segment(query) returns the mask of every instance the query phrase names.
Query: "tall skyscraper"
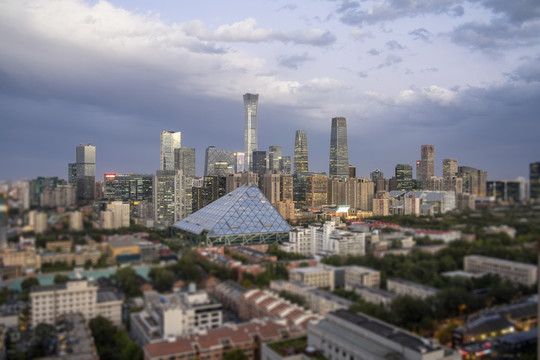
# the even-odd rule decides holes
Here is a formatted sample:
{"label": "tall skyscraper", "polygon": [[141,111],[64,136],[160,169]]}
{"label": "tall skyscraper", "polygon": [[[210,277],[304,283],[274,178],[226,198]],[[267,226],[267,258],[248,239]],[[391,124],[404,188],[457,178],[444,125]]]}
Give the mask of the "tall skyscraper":
{"label": "tall skyscraper", "polygon": [[95,199],[95,147],[89,144],[85,145],[81,144],[76,148],[76,160],[77,190],[77,200],[82,201],[89,201]]}
{"label": "tall skyscraper", "polygon": [[[252,155],[253,166],[253,172],[259,175],[259,176],[263,176],[266,172],[267,167],[266,166],[266,151],[254,151]],[[261,182],[258,183],[261,184]]]}
{"label": "tall skyscraper", "polygon": [[456,176],[458,171],[458,160],[456,159],[443,159],[443,164],[442,162],[443,170],[443,180],[446,179]]}
{"label": "tall skyscraper", "polygon": [[191,178],[195,178],[195,148],[182,147],[174,150],[174,169],[183,171],[184,176]]}
{"label": "tall skyscraper", "polygon": [[248,170],[245,169],[245,154],[242,152],[237,152],[235,153],[234,154],[234,161],[235,159],[234,166],[234,173],[240,173]]}
{"label": "tall skyscraper", "polygon": [[174,170],[174,150],[181,147],[181,132],[162,131],[160,137],[160,170]]}
{"label": "tall skyscraper", "polygon": [[280,146],[270,146],[269,149],[269,169],[274,173],[276,173],[280,171],[280,160],[282,156],[282,147]]}
{"label": "tall skyscraper", "polygon": [[308,152],[307,135],[305,130],[297,130],[295,136],[294,159],[294,174],[308,172]]}
{"label": "tall skyscraper", "polygon": [[530,199],[539,200],[540,200],[540,162],[530,163]]}
{"label": "tall skyscraper", "polygon": [[244,103],[245,131],[245,145],[244,152],[246,157],[245,160],[245,169],[250,172],[253,168],[253,162],[252,155],[253,157],[253,152],[258,150],[257,135],[257,118],[258,102],[259,94],[254,94],[247,93],[243,95]]}
{"label": "tall skyscraper", "polygon": [[421,145],[421,162],[420,166],[421,174],[420,180],[424,183],[432,176],[434,176],[434,145]]}
{"label": "tall skyscraper", "polygon": [[349,163],[348,150],[347,129],[346,118],[342,117],[337,117],[332,119],[331,128],[330,157],[329,166],[329,177],[332,177],[346,179],[349,175]]}
{"label": "tall skyscraper", "polygon": [[395,175],[397,183],[397,189],[403,191],[413,191],[412,176],[412,166],[408,164],[397,164],[395,168]]}

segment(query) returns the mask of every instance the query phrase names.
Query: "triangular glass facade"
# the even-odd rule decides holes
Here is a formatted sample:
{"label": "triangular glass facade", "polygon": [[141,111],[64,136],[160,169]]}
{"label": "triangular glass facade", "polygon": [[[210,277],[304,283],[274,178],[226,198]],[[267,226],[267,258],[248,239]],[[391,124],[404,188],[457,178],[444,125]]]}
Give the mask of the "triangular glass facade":
{"label": "triangular glass facade", "polygon": [[198,211],[178,222],[173,226],[179,229],[194,234],[199,235],[205,231],[208,238],[215,237],[247,235],[281,233],[287,233],[292,229],[279,213],[267,199],[258,187],[254,185],[250,186],[245,185],[227,194]]}

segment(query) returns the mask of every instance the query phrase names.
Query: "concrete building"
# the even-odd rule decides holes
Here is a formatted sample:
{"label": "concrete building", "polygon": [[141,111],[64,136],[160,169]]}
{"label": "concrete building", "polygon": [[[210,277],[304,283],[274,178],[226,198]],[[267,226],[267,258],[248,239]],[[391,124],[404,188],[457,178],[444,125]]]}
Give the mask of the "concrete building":
{"label": "concrete building", "polygon": [[202,291],[182,292],[165,295],[160,294],[155,291],[146,291],[144,294],[144,308],[141,312],[131,314],[131,327],[130,334],[134,340],[142,346],[149,343],[158,342],[173,337],[177,337],[190,334],[196,330],[201,331],[220,327],[222,324],[222,304],[210,298],[206,292]]}
{"label": "concrete building", "polygon": [[346,288],[349,285],[360,285],[375,288],[379,288],[380,284],[380,272],[376,270],[364,267],[358,266],[347,266],[343,267],[344,271],[344,284]]}
{"label": "concrete building", "polygon": [[21,268],[23,272],[29,270],[36,270],[41,268],[41,257],[36,252],[31,250],[23,251],[16,251],[12,249],[6,249],[2,252],[0,252],[0,259],[4,267],[17,266]]}
{"label": "concrete building", "polygon": [[81,144],[76,149],[76,197],[78,201],[87,202],[95,199],[95,174],[96,164],[95,155],[96,147],[89,144],[85,145]]}
{"label": "concrete building", "polygon": [[354,284],[350,285],[348,283],[345,287],[346,290],[352,291],[357,294],[361,296],[363,300],[376,304],[382,305],[388,309],[394,299],[398,296],[394,293],[378,288],[374,288],[358,284]]}
{"label": "concrete building", "polygon": [[469,272],[478,273],[486,273],[499,275],[501,278],[505,279],[528,286],[536,285],[537,279],[537,266],[530,264],[516,262],[500,259],[477,255],[469,255],[464,257],[464,270]]}
{"label": "concrete building", "polygon": [[439,291],[438,289],[430,287],[420,284],[400,279],[387,279],[387,289],[399,295],[406,295],[420,298],[424,299],[431,296],[435,296]]}
{"label": "concrete building", "polygon": [[117,229],[130,226],[130,207],[129,203],[124,203],[121,201],[114,201],[111,203],[106,205],[106,209],[100,213],[101,221],[101,225],[103,229]]}
{"label": "concrete building", "polygon": [[295,268],[289,270],[289,281],[297,281],[301,282],[321,288],[325,288],[332,291],[335,287],[334,282],[334,276],[333,269],[326,268],[320,267],[306,267],[302,268]]}
{"label": "concrete building", "polygon": [[169,170],[165,171],[157,171],[153,181],[154,220],[156,225],[163,227],[171,226],[176,222],[191,214],[192,205],[191,196],[192,195],[191,182],[183,175],[182,171],[176,170]]}
{"label": "concrete building", "polygon": [[72,231],[82,231],[83,229],[83,219],[82,212],[80,211],[74,211],[69,214],[69,229]]}
{"label": "concrete building", "polygon": [[461,359],[460,355],[451,349],[441,346],[437,340],[424,338],[413,334],[364,314],[350,312],[345,310],[338,310],[327,314],[325,319],[316,324],[311,324],[308,329],[308,345],[322,352],[323,356],[328,359],[341,360],[361,359],[382,360],[393,358],[416,360],[457,360]]}
{"label": "concrete building", "polygon": [[417,198],[413,195],[404,198],[404,215],[410,215],[419,216],[421,213],[421,199]]}
{"label": "concrete building", "polygon": [[113,291],[100,289],[92,281],[86,280],[71,280],[64,284],[41,286],[32,288],[30,292],[31,312],[31,323],[34,328],[37,324],[42,323],[54,324],[58,316],[64,314],[81,313],[87,321],[99,315],[111,320],[117,326],[121,325],[121,310],[122,300]]}
{"label": "concrete building", "polygon": [[424,185],[430,177],[435,175],[434,172],[434,145],[421,145],[420,179]]}
{"label": "concrete building", "polygon": [[249,186],[254,185],[258,186],[258,175],[252,172],[240,172],[242,173],[228,174],[226,182],[226,193],[229,193],[238,188],[244,185]]}

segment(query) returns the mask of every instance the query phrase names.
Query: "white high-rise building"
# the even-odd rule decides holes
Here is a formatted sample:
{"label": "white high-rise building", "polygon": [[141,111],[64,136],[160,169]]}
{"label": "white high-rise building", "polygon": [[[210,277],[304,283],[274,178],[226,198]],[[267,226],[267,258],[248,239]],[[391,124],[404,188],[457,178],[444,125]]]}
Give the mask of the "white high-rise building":
{"label": "white high-rise building", "polygon": [[181,148],[181,132],[166,131],[162,131],[160,138],[160,170],[174,170],[174,157],[175,149]]}
{"label": "white high-rise building", "polygon": [[191,214],[192,207],[191,200],[192,182],[191,178],[185,178],[181,170],[159,171],[159,169],[154,177],[153,186],[154,214],[155,225],[165,227],[170,226]]}
{"label": "white high-rise building", "polygon": [[245,170],[249,171],[253,171],[252,167],[253,165],[253,152],[258,150],[257,135],[257,116],[258,102],[259,94],[254,94],[247,93],[243,95],[244,103],[245,129],[245,146],[244,150],[245,156]]}

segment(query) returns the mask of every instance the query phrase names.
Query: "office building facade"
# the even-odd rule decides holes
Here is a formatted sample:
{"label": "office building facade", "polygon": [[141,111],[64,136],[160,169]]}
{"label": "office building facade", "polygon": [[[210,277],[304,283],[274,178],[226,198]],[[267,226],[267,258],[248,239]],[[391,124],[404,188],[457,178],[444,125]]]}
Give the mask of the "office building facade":
{"label": "office building facade", "polygon": [[[206,149],[205,162],[205,167],[204,176],[225,176],[225,175],[233,172],[235,165],[235,153],[227,150],[219,149],[214,146],[210,146]],[[224,172],[227,174],[223,174]]]}
{"label": "office building facade", "polygon": [[258,103],[259,95],[247,93],[243,95],[244,105],[244,115],[245,119],[244,123],[245,127],[244,132],[244,140],[245,144],[244,149],[245,157],[245,169],[251,172],[253,162],[252,155],[253,157],[253,152],[258,150],[257,134],[258,122],[257,123]]}
{"label": "office building facade", "polygon": [[96,167],[95,156],[95,147],[89,144],[85,145],[81,144],[76,149],[76,164],[77,187],[76,192],[78,201],[91,201],[95,199],[95,171]]}
{"label": "office building facade", "polygon": [[536,200],[540,201],[540,162],[530,163],[530,172],[529,176],[530,186],[530,199]]}
{"label": "office building facade", "polygon": [[172,226],[176,222],[191,214],[192,205],[191,196],[192,191],[190,182],[186,180],[181,171],[170,170],[168,171],[157,171],[153,181],[154,218],[155,225],[162,227]]}
{"label": "office building facade", "polygon": [[181,132],[166,131],[162,131],[160,135],[160,170],[174,170],[174,150],[181,147]]}
{"label": "office building facade", "polygon": [[411,165],[407,164],[397,164],[395,168],[395,175],[397,183],[397,190],[406,191],[413,191],[413,173],[412,175],[413,170]]}
{"label": "office building facade", "polygon": [[294,174],[303,173],[308,172],[308,148],[307,135],[305,130],[297,130],[295,135],[294,158]]}
{"label": "office building facade", "polygon": [[195,148],[182,147],[174,150],[174,170],[181,170],[186,177],[193,178],[195,177]]}
{"label": "office building facade", "polygon": [[337,118],[332,118],[331,131],[330,151],[329,174],[330,177],[345,179],[349,176],[349,161],[348,150],[347,127],[346,118],[342,117],[335,117]]}
{"label": "office building facade", "polygon": [[421,151],[420,170],[421,174],[420,179],[424,184],[432,176],[434,176],[434,145],[421,145]]}
{"label": "office building facade", "polygon": [[269,166],[269,170],[273,172],[274,173],[280,172],[280,162],[282,155],[282,148],[283,147],[274,145],[269,147],[268,158]]}

